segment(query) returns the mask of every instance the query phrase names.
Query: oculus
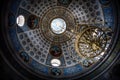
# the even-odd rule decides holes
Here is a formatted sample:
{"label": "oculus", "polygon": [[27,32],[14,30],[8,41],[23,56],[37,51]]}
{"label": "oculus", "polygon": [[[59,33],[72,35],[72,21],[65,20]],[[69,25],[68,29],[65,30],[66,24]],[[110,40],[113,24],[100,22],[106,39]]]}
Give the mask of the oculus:
{"label": "oculus", "polygon": [[23,15],[19,15],[16,20],[17,25],[20,27],[24,26],[25,20],[24,16]]}
{"label": "oculus", "polygon": [[56,18],[52,20],[51,25],[51,29],[53,33],[58,34],[63,34],[61,33],[65,32],[66,28],[66,22],[61,18]]}
{"label": "oculus", "polygon": [[51,65],[55,67],[57,67],[61,65],[61,63],[59,59],[52,59],[51,61]]}

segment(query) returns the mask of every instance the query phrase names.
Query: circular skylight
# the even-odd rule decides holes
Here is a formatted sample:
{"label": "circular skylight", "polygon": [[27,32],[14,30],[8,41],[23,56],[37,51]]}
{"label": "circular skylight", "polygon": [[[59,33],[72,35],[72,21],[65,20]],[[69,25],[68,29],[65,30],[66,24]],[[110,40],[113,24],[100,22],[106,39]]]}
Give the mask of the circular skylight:
{"label": "circular skylight", "polygon": [[51,27],[52,31],[56,34],[60,34],[64,32],[66,29],[66,23],[63,19],[59,18],[54,18],[56,19],[53,19],[51,23]]}
{"label": "circular skylight", "polygon": [[55,67],[57,67],[61,65],[61,63],[59,59],[52,59],[51,61],[51,65]]}
{"label": "circular skylight", "polygon": [[22,27],[24,25],[25,21],[25,19],[23,15],[19,15],[17,18],[16,22],[18,26]]}

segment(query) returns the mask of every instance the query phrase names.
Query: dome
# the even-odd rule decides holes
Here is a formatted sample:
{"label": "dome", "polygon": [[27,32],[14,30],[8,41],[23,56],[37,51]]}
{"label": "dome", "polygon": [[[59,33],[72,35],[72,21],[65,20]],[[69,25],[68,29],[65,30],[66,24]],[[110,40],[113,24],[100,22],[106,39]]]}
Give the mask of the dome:
{"label": "dome", "polygon": [[[118,10],[117,0],[114,1],[110,0],[12,0],[8,0],[7,5],[2,7],[7,10],[3,10],[2,15],[1,34],[2,38],[1,43],[1,55],[4,59],[7,64],[10,64],[11,68],[18,74],[20,74],[21,79],[26,80],[26,79],[33,80],[45,79],[56,80],[69,80],[82,79],[80,80],[96,79],[101,76],[104,71],[109,69],[112,64],[118,59],[120,46],[119,34],[120,30],[119,20],[117,16],[120,16]],[[2,3],[4,4],[7,0]]]}

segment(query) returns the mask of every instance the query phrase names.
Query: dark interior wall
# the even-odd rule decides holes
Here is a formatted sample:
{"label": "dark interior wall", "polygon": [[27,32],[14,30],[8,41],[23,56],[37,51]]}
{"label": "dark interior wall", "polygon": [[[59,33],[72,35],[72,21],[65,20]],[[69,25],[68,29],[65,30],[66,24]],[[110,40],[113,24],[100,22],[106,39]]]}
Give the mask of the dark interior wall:
{"label": "dark interior wall", "polygon": [[[0,56],[0,80],[23,80],[22,77],[20,77],[17,73],[16,75],[16,71],[15,73],[13,69],[12,70],[10,66],[9,68],[10,64],[9,66],[4,59]],[[98,78],[96,79],[99,80],[119,80],[120,78],[120,60],[119,58],[116,62],[116,63],[113,64],[112,67],[101,76]],[[5,10],[5,8],[4,8],[7,2],[11,1],[9,0],[3,0],[0,5],[2,10],[1,12]],[[118,11],[118,16],[119,22],[120,22],[120,11]],[[0,45],[0,48],[4,46],[3,44],[1,47]],[[0,20],[2,20],[2,15],[1,17],[0,15],[1,19]],[[1,39],[0,39],[1,42],[3,40]],[[1,51],[0,51],[1,54],[3,52]],[[117,54],[120,54],[120,50],[119,53]],[[120,39],[117,40],[120,41]],[[118,24],[120,25],[120,23],[119,23]]]}

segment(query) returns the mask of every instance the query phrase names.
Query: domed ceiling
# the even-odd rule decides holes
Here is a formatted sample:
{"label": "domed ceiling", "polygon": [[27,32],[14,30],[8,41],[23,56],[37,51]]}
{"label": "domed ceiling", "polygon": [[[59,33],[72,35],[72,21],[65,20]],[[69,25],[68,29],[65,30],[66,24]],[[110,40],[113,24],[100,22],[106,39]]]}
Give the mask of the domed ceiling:
{"label": "domed ceiling", "polygon": [[116,29],[115,22],[114,6],[111,0],[13,0],[9,6],[8,17],[8,25],[9,26],[5,27],[7,35],[6,40],[7,38],[7,43],[11,45],[12,46],[8,46],[13,50],[12,54],[13,56],[19,64],[19,65],[24,66],[24,67],[28,72],[33,73],[38,76],[43,76],[42,78],[57,79],[55,78],[62,79],[76,79],[89,73],[93,71],[92,68],[96,68],[101,64],[99,63],[103,62],[108,55],[109,50],[111,47],[113,39],[114,30]]}

